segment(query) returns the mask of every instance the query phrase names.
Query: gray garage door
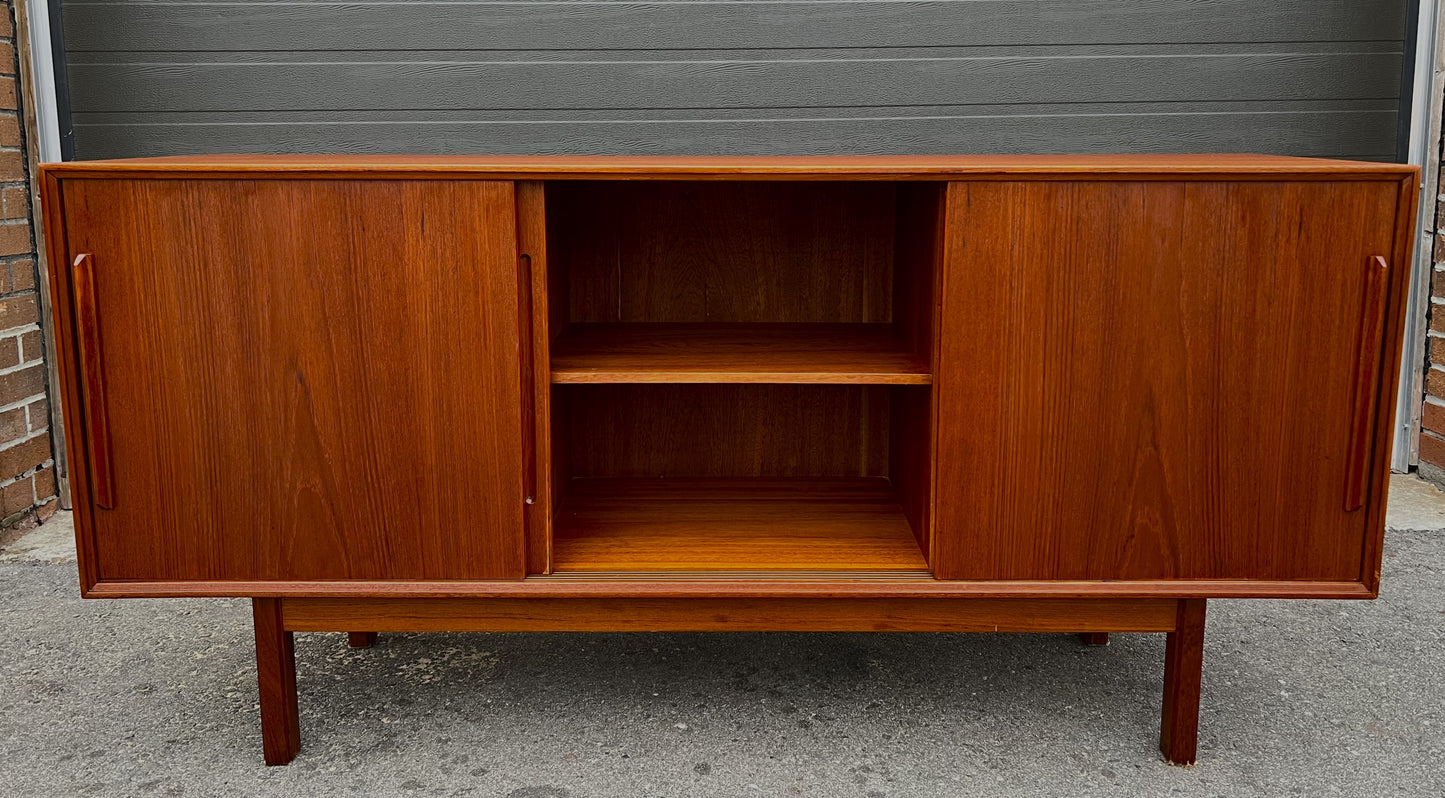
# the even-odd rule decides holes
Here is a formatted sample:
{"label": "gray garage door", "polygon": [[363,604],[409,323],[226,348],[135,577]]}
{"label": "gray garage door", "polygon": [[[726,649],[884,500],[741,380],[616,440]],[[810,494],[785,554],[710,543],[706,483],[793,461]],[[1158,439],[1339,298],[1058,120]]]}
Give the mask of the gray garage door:
{"label": "gray garage door", "polygon": [[1251,151],[1389,160],[1395,156],[1406,20],[1406,0],[744,0],[542,0],[538,2],[172,2],[65,2],[63,18],[77,158],[214,152],[819,153]]}

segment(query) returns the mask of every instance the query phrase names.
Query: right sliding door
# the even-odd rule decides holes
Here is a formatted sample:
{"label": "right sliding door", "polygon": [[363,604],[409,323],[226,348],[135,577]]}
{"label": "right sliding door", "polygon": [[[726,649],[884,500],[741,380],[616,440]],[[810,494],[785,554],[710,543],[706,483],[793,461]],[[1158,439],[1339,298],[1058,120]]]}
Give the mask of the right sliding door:
{"label": "right sliding door", "polygon": [[1376,558],[1372,504],[1378,501],[1376,435],[1383,435],[1394,365],[1387,339],[1392,271],[1409,265],[1392,261],[1400,182],[1383,180],[1221,181],[960,181],[950,185],[938,370],[938,513],[933,565],[938,578],[976,580],[1137,580],[1188,579],[1367,581],[1366,558]]}

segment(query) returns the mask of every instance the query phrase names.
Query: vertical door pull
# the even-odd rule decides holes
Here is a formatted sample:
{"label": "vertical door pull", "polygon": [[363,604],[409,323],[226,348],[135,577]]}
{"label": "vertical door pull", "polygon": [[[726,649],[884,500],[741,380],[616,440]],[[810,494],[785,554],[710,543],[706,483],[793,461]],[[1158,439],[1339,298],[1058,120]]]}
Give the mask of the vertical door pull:
{"label": "vertical door pull", "polygon": [[77,345],[82,383],[82,399],[93,503],[108,510],[114,506],[114,490],[110,443],[99,324],[93,270],[93,256],[87,253],[76,256],[71,267]]}
{"label": "vertical door pull", "polygon": [[1371,256],[1368,260],[1362,321],[1358,338],[1359,346],[1354,377],[1351,428],[1347,461],[1344,509],[1348,512],[1362,508],[1369,485],[1373,420],[1377,404],[1377,378],[1380,366],[1389,270],[1389,266],[1383,256]]}

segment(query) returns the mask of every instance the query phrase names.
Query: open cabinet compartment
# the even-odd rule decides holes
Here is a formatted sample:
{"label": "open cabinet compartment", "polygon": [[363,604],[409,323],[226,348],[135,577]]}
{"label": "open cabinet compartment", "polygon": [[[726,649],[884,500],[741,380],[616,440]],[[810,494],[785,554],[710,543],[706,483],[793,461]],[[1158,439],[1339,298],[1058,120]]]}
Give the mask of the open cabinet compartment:
{"label": "open cabinet compartment", "polygon": [[933,403],[932,397],[934,301],[943,195],[941,183],[851,182],[558,181],[546,185],[547,275],[550,357],[551,570],[556,573],[927,573],[931,531]]}

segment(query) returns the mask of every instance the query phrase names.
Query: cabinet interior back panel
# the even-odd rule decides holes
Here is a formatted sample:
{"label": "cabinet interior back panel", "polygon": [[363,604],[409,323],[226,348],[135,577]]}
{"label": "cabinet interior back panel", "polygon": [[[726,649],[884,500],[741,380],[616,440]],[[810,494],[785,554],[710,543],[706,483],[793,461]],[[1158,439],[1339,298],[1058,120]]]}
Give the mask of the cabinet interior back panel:
{"label": "cabinet interior back panel", "polygon": [[554,437],[564,441],[568,477],[786,477],[883,477],[889,474],[890,393],[886,386],[820,385],[597,385],[554,388]]}
{"label": "cabinet interior back panel", "polygon": [[567,273],[567,297],[572,322],[891,322],[896,191],[892,182],[554,182],[548,184],[549,267]]}
{"label": "cabinet interior back panel", "polygon": [[982,152],[1261,152],[1390,160],[1395,154],[1408,0],[1117,0],[1013,0],[702,2],[272,2],[98,3],[61,0],[77,157],[92,158],[213,152],[394,152],[771,154]]}

